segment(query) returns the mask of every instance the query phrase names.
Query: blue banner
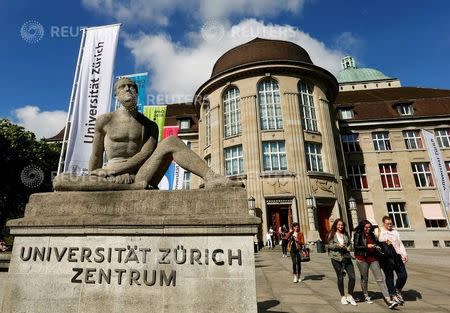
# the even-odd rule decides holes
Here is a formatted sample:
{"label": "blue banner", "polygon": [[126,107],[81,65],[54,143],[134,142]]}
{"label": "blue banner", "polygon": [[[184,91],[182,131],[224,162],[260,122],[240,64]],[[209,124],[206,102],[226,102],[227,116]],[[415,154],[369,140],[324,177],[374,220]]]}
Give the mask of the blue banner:
{"label": "blue banner", "polygon": [[[138,111],[141,113],[143,113],[144,108],[147,104],[147,93],[148,77],[148,73],[146,72],[147,73],[142,73],[126,75],[117,76],[116,79],[118,79],[122,77],[127,77],[134,81],[137,84],[138,88],[138,101],[137,99]],[[116,106],[115,109],[117,109],[120,104],[116,102]]]}

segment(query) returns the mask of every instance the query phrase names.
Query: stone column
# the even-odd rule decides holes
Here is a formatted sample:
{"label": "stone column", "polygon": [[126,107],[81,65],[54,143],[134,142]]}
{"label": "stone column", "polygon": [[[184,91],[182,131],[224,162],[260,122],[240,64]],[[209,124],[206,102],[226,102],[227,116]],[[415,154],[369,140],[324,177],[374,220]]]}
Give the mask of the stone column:
{"label": "stone column", "polygon": [[244,159],[244,164],[245,174],[247,175],[246,186],[248,196],[253,196],[256,202],[255,203],[256,207],[262,210],[262,224],[263,236],[266,229],[267,231],[267,217],[265,213],[266,208],[264,196],[262,190],[262,181],[260,177],[261,165],[261,152],[259,131],[258,114],[256,99],[256,95],[249,95],[240,97],[241,120],[242,132],[242,140]]}
{"label": "stone column", "polygon": [[294,182],[295,194],[298,204],[297,210],[298,218],[298,222],[301,224],[302,228],[307,230],[305,235],[308,235],[308,231],[311,230],[307,211],[305,210],[306,206],[305,200],[309,190],[309,182],[306,168],[304,150],[304,138],[303,129],[301,123],[301,119],[300,108],[298,98],[299,94],[296,92],[288,92],[284,93],[285,102],[285,107],[288,114],[284,115],[288,118],[284,122],[286,145],[286,149],[293,151],[288,156],[290,165],[295,174]]}

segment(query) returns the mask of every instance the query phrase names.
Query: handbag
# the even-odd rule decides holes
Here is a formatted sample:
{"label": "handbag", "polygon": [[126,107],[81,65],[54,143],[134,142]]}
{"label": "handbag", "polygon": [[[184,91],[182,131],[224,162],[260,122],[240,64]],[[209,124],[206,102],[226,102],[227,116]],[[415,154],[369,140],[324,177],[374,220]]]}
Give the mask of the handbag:
{"label": "handbag", "polygon": [[309,262],[310,260],[310,249],[303,246],[301,250],[300,251],[300,256],[301,262]]}
{"label": "handbag", "polygon": [[292,248],[292,246],[293,240],[289,240],[287,246],[287,252],[291,252]]}

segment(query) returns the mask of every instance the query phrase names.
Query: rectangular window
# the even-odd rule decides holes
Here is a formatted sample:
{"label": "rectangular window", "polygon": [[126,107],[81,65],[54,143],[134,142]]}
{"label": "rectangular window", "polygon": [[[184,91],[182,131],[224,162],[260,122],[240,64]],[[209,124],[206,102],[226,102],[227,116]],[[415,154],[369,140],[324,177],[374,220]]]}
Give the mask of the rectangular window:
{"label": "rectangular window", "polygon": [[183,189],[189,190],[187,189],[190,189],[191,176],[191,172],[187,171],[184,172]]}
{"label": "rectangular window", "polygon": [[450,148],[450,128],[446,128],[444,129],[436,129],[435,132],[435,136],[438,142],[439,147],[442,148]]}
{"label": "rectangular window", "polygon": [[208,167],[212,168],[211,167],[211,155],[209,155],[205,157],[205,162],[207,163]]}
{"label": "rectangular window", "polygon": [[180,121],[179,119],[179,124],[180,130],[183,130],[188,129],[192,126],[190,124],[191,120],[189,119],[181,119]]}
{"label": "rectangular window", "polygon": [[323,166],[321,152],[321,148],[320,144],[310,143],[305,143],[306,158],[307,166],[307,170],[310,171],[323,172]]}
{"label": "rectangular window", "polygon": [[430,163],[426,162],[422,162],[418,163],[411,163],[412,170],[414,177],[416,185],[416,187],[434,187],[433,177],[432,176],[430,167]]}
{"label": "rectangular window", "polygon": [[268,141],[262,143],[263,153],[263,167],[264,171],[274,171],[287,170],[287,164],[285,146],[285,141]]}
{"label": "rectangular window", "polygon": [[437,203],[421,203],[421,206],[424,218],[425,224],[427,228],[445,228],[447,227],[447,223],[446,218],[444,215],[442,207],[440,203],[436,202]]}
{"label": "rectangular window", "polygon": [[398,113],[402,116],[410,116],[414,115],[414,111],[413,106],[412,104],[399,104],[398,106],[397,104],[397,109]]}
{"label": "rectangular window", "polygon": [[377,225],[377,221],[376,221],[373,209],[373,204],[369,203],[366,203],[362,204],[357,204],[357,212],[358,220],[361,220],[366,219],[372,223],[372,225]]}
{"label": "rectangular window", "polygon": [[414,240],[402,240],[402,242],[405,248],[415,248],[415,244]]}
{"label": "rectangular window", "polygon": [[357,152],[361,151],[360,145],[359,142],[359,134],[357,133],[354,133],[350,134],[342,134],[341,137],[344,152]]}
{"label": "rectangular window", "polygon": [[210,118],[211,112],[209,108],[207,108],[205,115],[205,145],[208,146],[211,144],[211,122]]}
{"label": "rectangular window", "polygon": [[230,148],[225,148],[224,152],[225,156],[225,172],[227,176],[234,175],[239,175],[244,173],[243,162],[243,152],[242,145],[236,145],[238,146],[228,147]]}
{"label": "rectangular window", "polygon": [[384,189],[390,189],[401,188],[400,180],[398,174],[397,170],[397,166],[394,162],[393,164],[379,164],[379,168],[382,184]]}
{"label": "rectangular window", "polygon": [[389,151],[391,150],[391,146],[389,136],[389,132],[373,132],[372,134],[372,138],[375,151]]}
{"label": "rectangular window", "polygon": [[397,228],[410,228],[409,220],[408,217],[407,212],[405,208],[405,204],[403,203],[396,202],[392,203],[387,203],[387,207],[389,216],[392,218],[394,225]]}
{"label": "rectangular window", "polygon": [[403,131],[403,136],[405,143],[407,149],[409,150],[422,149],[423,147],[422,139],[419,130],[410,130],[406,131]]}
{"label": "rectangular window", "polygon": [[302,114],[303,125],[303,129],[309,131],[318,131],[316,115],[315,111],[313,95],[312,88],[308,85],[300,81],[298,88],[299,88],[301,108]]}
{"label": "rectangular window", "polygon": [[450,161],[445,161],[445,164],[449,180],[450,180]]}
{"label": "rectangular window", "polygon": [[352,189],[360,190],[361,189],[367,189],[368,187],[367,176],[365,170],[365,165],[350,165],[347,170],[348,171],[348,175],[351,182]]}
{"label": "rectangular window", "polygon": [[340,119],[344,119],[345,120],[354,118],[353,109],[349,108],[342,108],[340,109],[339,110],[339,115]]}

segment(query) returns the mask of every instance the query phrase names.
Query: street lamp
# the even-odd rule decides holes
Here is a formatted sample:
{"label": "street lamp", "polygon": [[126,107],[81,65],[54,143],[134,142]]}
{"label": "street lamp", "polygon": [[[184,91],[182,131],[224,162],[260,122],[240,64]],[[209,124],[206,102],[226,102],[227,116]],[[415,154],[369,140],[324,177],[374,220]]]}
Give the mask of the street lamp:
{"label": "street lamp", "polygon": [[350,210],[356,210],[356,202],[355,198],[351,197],[350,197],[348,201],[349,201],[349,206]]}
{"label": "street lamp", "polygon": [[251,195],[248,199],[248,203],[249,213],[250,215],[255,216],[255,198],[252,196]]}
{"label": "street lamp", "polygon": [[316,229],[315,221],[314,206],[314,199],[312,195],[310,194],[309,193],[306,197],[307,210],[308,214],[308,218],[309,226],[311,231],[315,231]]}
{"label": "street lamp", "polygon": [[353,228],[357,226],[358,222],[357,211],[357,207],[356,200],[354,197],[350,197],[348,200],[349,209],[351,214]]}
{"label": "street lamp", "polygon": [[309,194],[306,196],[306,200],[307,206],[308,208],[312,208],[314,204],[314,200],[311,194]]}

